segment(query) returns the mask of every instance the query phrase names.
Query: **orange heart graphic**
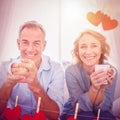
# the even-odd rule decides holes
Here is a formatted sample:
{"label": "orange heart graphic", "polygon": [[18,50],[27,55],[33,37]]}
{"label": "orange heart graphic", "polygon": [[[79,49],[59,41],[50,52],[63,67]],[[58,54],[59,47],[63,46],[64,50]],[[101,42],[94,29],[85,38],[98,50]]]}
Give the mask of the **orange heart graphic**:
{"label": "orange heart graphic", "polygon": [[103,19],[104,15],[101,11],[97,11],[95,14],[91,12],[88,13],[87,16],[88,21],[93,24],[93,25],[98,26]]}
{"label": "orange heart graphic", "polygon": [[103,18],[102,25],[104,30],[110,30],[115,28],[115,26],[116,28],[118,24],[117,20],[113,19],[112,21],[110,17],[109,16],[105,15],[104,15],[104,20]]}

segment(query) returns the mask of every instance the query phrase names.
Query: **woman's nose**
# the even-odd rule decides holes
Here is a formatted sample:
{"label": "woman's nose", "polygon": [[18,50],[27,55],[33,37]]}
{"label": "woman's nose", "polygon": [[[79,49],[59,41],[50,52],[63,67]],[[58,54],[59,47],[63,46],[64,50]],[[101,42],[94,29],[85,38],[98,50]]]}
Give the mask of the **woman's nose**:
{"label": "woman's nose", "polygon": [[90,53],[92,50],[89,46],[88,48],[87,46],[86,53]]}

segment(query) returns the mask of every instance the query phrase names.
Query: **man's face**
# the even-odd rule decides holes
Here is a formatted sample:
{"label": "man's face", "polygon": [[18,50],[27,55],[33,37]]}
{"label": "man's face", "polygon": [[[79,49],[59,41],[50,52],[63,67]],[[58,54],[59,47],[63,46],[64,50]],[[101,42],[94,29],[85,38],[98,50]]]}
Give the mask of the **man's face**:
{"label": "man's face", "polygon": [[19,51],[20,49],[21,57],[24,59],[30,59],[34,61],[37,66],[38,68],[39,66],[41,61],[42,53],[43,52],[46,45],[46,40],[45,42],[44,37],[42,31],[38,28],[24,28],[21,33],[18,40],[17,40]]}

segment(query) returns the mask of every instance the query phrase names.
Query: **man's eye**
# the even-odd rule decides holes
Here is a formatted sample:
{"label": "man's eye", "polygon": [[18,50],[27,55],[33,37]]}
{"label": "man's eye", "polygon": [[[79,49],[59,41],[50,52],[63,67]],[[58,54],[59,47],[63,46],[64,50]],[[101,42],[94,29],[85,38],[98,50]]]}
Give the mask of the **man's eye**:
{"label": "man's eye", "polygon": [[21,43],[24,45],[27,45],[29,43],[25,41]]}
{"label": "man's eye", "polygon": [[38,46],[40,45],[40,42],[36,42],[35,45]]}

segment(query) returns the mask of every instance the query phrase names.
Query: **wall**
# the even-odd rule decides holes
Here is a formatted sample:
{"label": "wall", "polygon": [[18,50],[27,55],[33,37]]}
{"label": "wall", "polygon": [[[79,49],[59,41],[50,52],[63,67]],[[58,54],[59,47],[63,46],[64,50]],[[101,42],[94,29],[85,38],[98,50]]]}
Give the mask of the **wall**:
{"label": "wall", "polygon": [[[0,48],[1,49],[0,60],[5,60],[11,58],[9,57],[17,56],[19,52],[17,49],[16,42],[18,31],[19,26],[24,22],[28,20],[36,20],[41,23],[44,27],[46,31],[46,38],[48,42],[45,52],[46,53],[50,55],[54,59],[62,61],[67,60],[71,60],[71,56],[70,51],[72,47],[73,42],[75,39],[83,29],[90,28],[101,32],[107,36],[108,38],[108,42],[113,43],[112,46],[114,43],[114,53],[116,53],[116,51],[115,44],[113,40],[115,36],[115,33],[114,33],[117,28],[115,30],[107,31],[103,31],[103,30],[100,24],[97,28],[88,22],[86,18],[86,14],[90,11],[92,12],[96,12],[98,10],[102,10],[113,18],[120,20],[120,9],[118,6],[119,0],[115,0],[115,2],[112,0],[106,1],[108,0],[103,1],[97,0],[92,1],[88,0],[84,0],[84,2],[79,0],[34,0],[2,0],[0,2],[0,12],[2,11],[0,22],[1,29],[0,30],[0,34],[1,36],[0,41],[4,42],[3,44]],[[111,56],[112,61],[114,61],[112,56],[114,55]],[[8,53],[9,50],[9,55]]]}
{"label": "wall", "polygon": [[[58,60],[59,58],[58,52],[59,48],[59,27],[59,0],[53,0],[49,1],[45,0],[12,0],[12,5],[11,3],[7,4],[8,3],[4,4],[4,7],[7,6],[11,5],[13,10],[9,11],[10,10],[6,11],[11,15],[7,18],[9,18],[9,24],[7,29],[5,30],[7,31],[6,35],[4,39],[4,45],[1,46],[2,50],[2,54],[1,52],[0,57],[1,61],[9,59],[10,57],[14,57],[18,55],[19,53],[18,48],[17,50],[16,38],[17,40],[19,26],[25,22],[26,21],[31,20],[35,20],[41,23],[44,27],[46,31],[47,36],[46,34],[47,46],[45,52],[51,55],[51,57],[54,57],[54,59]],[[4,23],[4,22],[5,21],[1,22]],[[1,38],[0,40],[1,42]]]}
{"label": "wall", "polygon": [[[15,57],[19,55],[19,50],[18,52],[16,41],[18,34],[18,29],[20,25],[24,22],[28,20],[36,20],[41,23],[44,27],[46,31],[46,35],[47,45],[45,52],[45,54],[49,55],[54,59],[58,61],[70,61],[72,60],[70,51],[71,51],[72,46],[75,39],[83,29],[88,28],[90,28],[99,31],[104,34],[105,34],[109,43],[111,47],[110,61],[118,70],[120,73],[120,55],[119,48],[120,42],[119,38],[120,30],[120,24],[119,25],[118,23],[118,27],[112,30],[108,31],[104,31],[100,25],[96,27],[89,23],[86,18],[86,14],[89,12],[96,12],[97,10],[101,10],[107,14],[111,16],[111,18],[116,19],[117,19],[119,23],[120,23],[120,10],[119,6],[120,2],[119,0],[103,0],[105,1],[97,0],[83,0],[85,1],[77,0],[0,0],[0,37],[0,43],[1,41],[0,48],[0,61],[6,60],[12,57]],[[117,93],[116,97],[120,96],[118,88],[119,88],[120,81],[119,76],[117,86]]]}

